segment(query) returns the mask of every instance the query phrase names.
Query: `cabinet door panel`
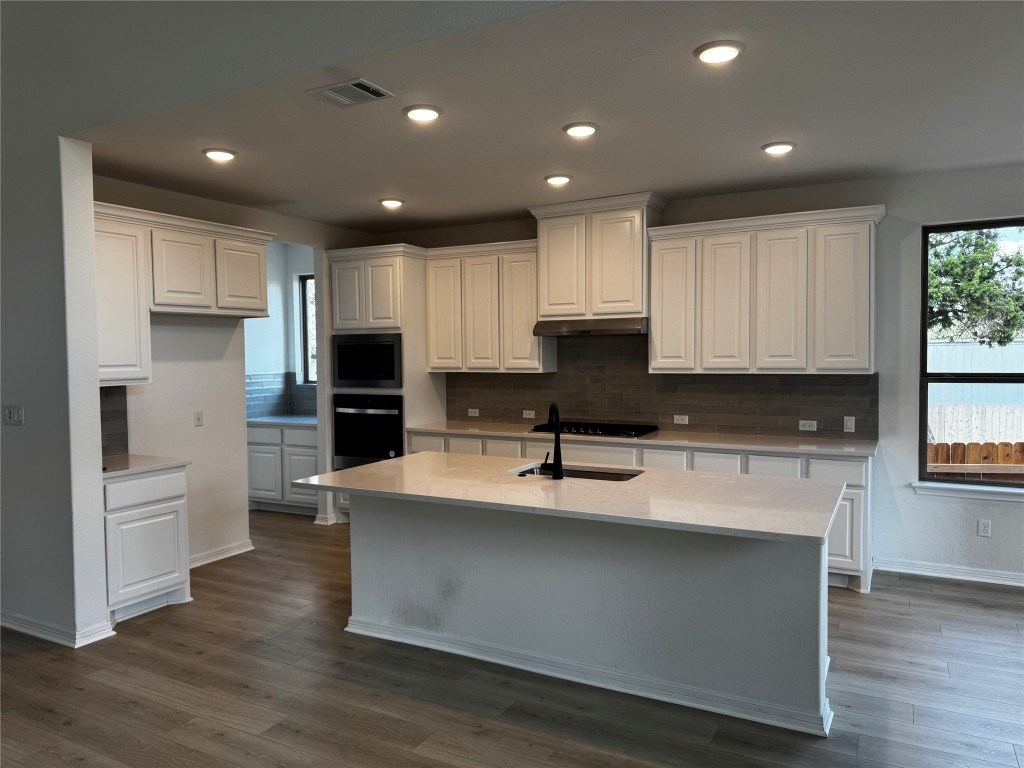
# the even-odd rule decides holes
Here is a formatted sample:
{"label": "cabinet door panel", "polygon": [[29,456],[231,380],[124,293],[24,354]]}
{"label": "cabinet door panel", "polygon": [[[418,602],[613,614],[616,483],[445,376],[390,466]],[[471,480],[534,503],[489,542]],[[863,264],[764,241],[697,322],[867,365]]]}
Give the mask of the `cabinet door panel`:
{"label": "cabinet door panel", "polygon": [[282,497],[282,448],[278,446],[248,445],[248,467],[249,483],[248,494],[250,498],[281,501]]}
{"label": "cabinet door panel", "polygon": [[807,233],[805,228],[764,231],[757,234],[755,281],[756,286],[755,367],[759,369],[807,369]]}
{"label": "cabinet door panel", "polygon": [[702,239],[701,248],[702,349],[701,354],[703,369],[746,370],[750,368],[749,330],[750,322],[750,234],[707,237]]}
{"label": "cabinet door panel", "polygon": [[828,563],[829,569],[862,570],[862,523],[864,491],[857,489],[846,489],[839,504],[838,509],[827,539]]}
{"label": "cabinet door panel", "polygon": [[643,466],[648,467],[670,469],[678,469],[682,470],[686,468],[686,464],[687,452],[682,450],[656,449],[644,448],[642,451],[642,462]]}
{"label": "cabinet door panel", "polygon": [[691,467],[694,471],[736,474],[741,473],[741,455],[715,452],[693,451],[691,461]]}
{"label": "cabinet door panel", "polygon": [[468,437],[450,436],[447,438],[448,444],[447,451],[456,454],[483,455],[483,438]]}
{"label": "cabinet door panel", "polygon": [[499,290],[499,256],[484,256],[463,259],[463,330],[465,365],[467,370],[497,370],[500,366]]}
{"label": "cabinet door panel", "polygon": [[815,355],[814,364],[817,369],[869,370],[871,364],[870,345],[871,323],[871,264],[870,223],[818,226],[815,231],[814,269]]}
{"label": "cabinet door panel", "polygon": [[652,243],[651,289],[650,366],[651,372],[662,371],[694,370],[696,364],[695,353],[696,337],[696,238],[681,238]]}
{"label": "cabinet door panel", "polygon": [[638,210],[626,211],[603,211],[590,214],[588,231],[589,261],[590,313],[594,315],[618,314],[643,314],[646,307],[644,292],[645,276],[645,236],[642,212]]}
{"label": "cabinet door panel", "polygon": [[283,447],[283,465],[284,477],[283,500],[288,503],[302,505],[313,506],[317,504],[318,493],[316,490],[295,488],[290,485],[293,480],[309,477],[318,474],[317,467],[317,450],[305,448]]}
{"label": "cabinet door panel", "polygon": [[169,230],[153,229],[152,236],[153,277],[153,302],[155,306],[172,306],[199,307],[213,309],[216,297],[213,237]]}
{"label": "cabinet door panel", "polygon": [[533,336],[533,328],[538,319],[537,308],[537,253],[506,254],[501,256],[501,269],[502,367],[511,370],[539,370],[541,366],[541,355],[542,345],[553,344],[554,340]]}
{"label": "cabinet door panel", "polygon": [[265,249],[261,246],[242,242],[218,239],[216,243],[217,307],[224,309],[246,309],[267,312],[267,282]]}
{"label": "cabinet door panel", "polygon": [[95,224],[95,248],[99,377],[101,383],[138,383],[151,381],[150,298],[150,232],[146,227],[109,221],[97,220]]}
{"label": "cabinet door panel", "polygon": [[175,588],[188,580],[188,555],[186,510],[184,498],[172,502],[106,515],[105,522],[107,561],[108,602],[112,607],[138,598]]}
{"label": "cabinet door panel", "polygon": [[427,364],[430,370],[457,370],[463,367],[463,344],[461,260],[457,258],[428,261],[426,270],[427,276]]}
{"label": "cabinet door panel", "polygon": [[362,328],[364,324],[364,263],[360,261],[344,261],[331,264],[332,323],[335,330]]}
{"label": "cabinet door panel", "polygon": [[399,257],[382,257],[366,260],[365,265],[366,290],[365,328],[401,328],[401,261]]}
{"label": "cabinet door panel", "polygon": [[586,315],[586,214],[538,220],[538,299],[539,317],[568,317]]}
{"label": "cabinet door panel", "polygon": [[511,457],[519,458],[522,457],[522,440],[494,438],[487,438],[485,441],[484,454],[489,455]]}
{"label": "cabinet door panel", "polygon": [[747,474],[761,476],[786,477],[797,478],[801,477],[801,459],[797,457],[790,457],[755,455],[748,455],[747,460]]}

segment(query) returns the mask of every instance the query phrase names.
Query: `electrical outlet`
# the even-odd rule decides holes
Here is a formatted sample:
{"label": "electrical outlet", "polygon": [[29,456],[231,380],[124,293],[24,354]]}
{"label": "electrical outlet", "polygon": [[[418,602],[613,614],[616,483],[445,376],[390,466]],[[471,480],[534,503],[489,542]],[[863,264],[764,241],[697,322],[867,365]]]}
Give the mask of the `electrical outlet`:
{"label": "electrical outlet", "polygon": [[855,417],[851,416],[845,416],[844,419],[844,432],[852,433],[855,432]]}
{"label": "electrical outlet", "polygon": [[203,421],[203,410],[195,410],[193,422],[195,427],[202,427],[204,422]]}
{"label": "electrical outlet", "polygon": [[479,417],[480,413],[478,408],[469,408],[468,411],[468,416],[473,417]]}
{"label": "electrical outlet", "polygon": [[524,419],[535,419],[535,410],[523,410],[522,415]]}
{"label": "electrical outlet", "polygon": [[799,420],[798,426],[800,431],[817,431],[817,422],[814,420]]}
{"label": "electrical outlet", "polygon": [[992,521],[987,519],[978,519],[977,524],[977,535],[980,537],[991,537],[992,533]]}
{"label": "electrical outlet", "polygon": [[673,423],[679,425],[685,425],[689,423],[689,419],[688,415],[683,415],[677,414],[673,416]]}
{"label": "electrical outlet", "polygon": [[24,426],[24,410],[23,406],[17,405],[2,405],[3,415],[3,424],[10,425]]}

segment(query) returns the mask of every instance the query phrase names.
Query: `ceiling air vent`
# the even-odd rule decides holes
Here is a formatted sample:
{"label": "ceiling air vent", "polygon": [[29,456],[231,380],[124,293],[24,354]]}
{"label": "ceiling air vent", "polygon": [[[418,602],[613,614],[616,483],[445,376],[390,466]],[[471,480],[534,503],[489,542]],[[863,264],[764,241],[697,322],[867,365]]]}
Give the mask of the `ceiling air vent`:
{"label": "ceiling air vent", "polygon": [[323,86],[308,91],[308,93],[327,99],[341,106],[350,106],[379,100],[394,97],[392,94],[362,79],[356,79],[349,81]]}

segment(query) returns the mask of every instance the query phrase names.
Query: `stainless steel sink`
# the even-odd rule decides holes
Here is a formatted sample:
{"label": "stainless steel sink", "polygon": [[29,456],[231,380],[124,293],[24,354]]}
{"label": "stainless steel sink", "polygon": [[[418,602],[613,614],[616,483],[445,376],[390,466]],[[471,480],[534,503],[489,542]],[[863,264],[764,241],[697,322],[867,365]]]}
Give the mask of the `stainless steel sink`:
{"label": "stainless steel sink", "polygon": [[[606,467],[590,467],[575,465],[563,465],[563,473],[565,478],[572,478],[607,481],[627,481],[643,473],[643,470]],[[538,476],[551,477],[552,472],[547,467],[542,467],[541,463],[534,463],[511,470],[511,473],[523,477],[531,475]]]}

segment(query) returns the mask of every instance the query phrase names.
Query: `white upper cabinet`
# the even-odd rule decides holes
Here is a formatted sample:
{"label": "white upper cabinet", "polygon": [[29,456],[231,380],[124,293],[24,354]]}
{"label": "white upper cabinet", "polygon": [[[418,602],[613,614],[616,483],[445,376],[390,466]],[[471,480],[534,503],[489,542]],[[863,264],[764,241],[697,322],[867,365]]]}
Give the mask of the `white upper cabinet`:
{"label": "white upper cabinet", "polygon": [[139,225],[95,219],[95,247],[99,376],[101,385],[149,383],[151,379],[151,353],[149,307],[150,301],[150,234],[147,228]]}
{"label": "white upper cabinet", "polygon": [[538,220],[538,316],[545,319],[607,317],[634,317],[647,315],[647,227],[656,223],[666,202],[652,192],[536,207],[530,209]]}
{"label": "white upper cabinet", "polygon": [[427,301],[427,365],[429,370],[461,370],[463,366],[462,279],[462,260],[458,258],[429,260],[426,267]]}
{"label": "white upper cabinet", "polygon": [[820,370],[865,371],[874,368],[871,345],[873,306],[873,223],[862,221],[815,227],[814,256],[815,367]]}
{"label": "white upper cabinet", "polygon": [[873,372],[874,241],[876,226],[886,212],[883,206],[862,207],[658,227],[647,230],[651,243],[651,310],[650,371],[655,372],[713,371],[744,372]]}
{"label": "white upper cabinet", "polygon": [[651,248],[651,298],[652,308],[650,328],[650,370],[686,371],[696,369],[697,290],[696,286],[697,266],[697,239],[693,237],[680,237],[653,242]]}
{"label": "white upper cabinet", "polygon": [[327,254],[330,261],[332,316],[332,326],[334,330],[379,329],[400,329],[402,324],[402,257],[398,255],[385,255],[362,258],[357,257],[374,249],[353,249],[345,251],[333,251]]}
{"label": "white upper cabinet", "polygon": [[215,272],[215,241],[213,237],[188,232],[159,229],[153,229],[153,276],[154,286],[153,305],[160,307],[189,307],[213,309],[216,297]]}
{"label": "white upper cabinet", "polygon": [[754,366],[759,369],[789,369],[802,370],[807,368],[807,230],[803,228],[764,231],[756,234],[755,276]]}
{"label": "white upper cabinet", "polygon": [[538,337],[533,334],[533,328],[538,319],[537,306],[537,251],[530,250],[517,253],[508,253],[500,255],[501,316],[502,366],[507,370],[534,371],[554,371],[555,339]]}
{"label": "white upper cabinet", "polygon": [[266,256],[264,247],[248,243],[218,239],[215,244],[217,282],[217,305],[219,309],[240,310],[252,310],[265,313],[267,309],[267,289]]}
{"label": "white upper cabinet", "polygon": [[701,361],[703,369],[750,370],[750,233],[736,235],[722,235],[703,238],[701,255],[702,345]]}
{"label": "white upper cabinet", "polygon": [[499,279],[499,256],[469,257],[463,260],[463,332],[465,356],[465,366],[467,370],[496,370],[501,367],[500,352]]}

